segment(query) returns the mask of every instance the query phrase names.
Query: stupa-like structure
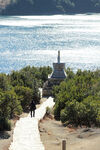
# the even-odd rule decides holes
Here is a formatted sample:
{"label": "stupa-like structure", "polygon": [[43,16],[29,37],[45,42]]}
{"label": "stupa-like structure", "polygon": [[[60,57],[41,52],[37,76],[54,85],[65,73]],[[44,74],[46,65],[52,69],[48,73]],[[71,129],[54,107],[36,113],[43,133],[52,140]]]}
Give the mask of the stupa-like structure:
{"label": "stupa-like structure", "polygon": [[66,78],[65,67],[65,63],[61,63],[60,60],[60,51],[58,51],[58,54],[57,63],[53,63],[53,71],[51,75],[48,79],[44,84],[43,89],[43,96],[51,96],[52,94],[52,87],[55,85],[59,85],[61,81],[62,81]]}

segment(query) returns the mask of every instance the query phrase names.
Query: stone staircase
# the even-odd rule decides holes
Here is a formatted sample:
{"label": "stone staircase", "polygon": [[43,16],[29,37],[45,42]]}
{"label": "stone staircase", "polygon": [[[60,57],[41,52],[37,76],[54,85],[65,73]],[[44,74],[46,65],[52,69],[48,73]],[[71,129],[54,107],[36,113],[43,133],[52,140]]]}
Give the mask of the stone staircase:
{"label": "stone staircase", "polygon": [[46,112],[46,107],[53,107],[54,105],[53,98],[49,97],[38,109],[36,109],[35,113],[35,117],[31,118],[30,115],[30,113],[28,116],[17,121],[16,126],[14,130],[13,139],[13,141],[10,146],[9,150],[45,150],[44,146],[41,141],[39,132],[38,127],[38,123],[40,119],[42,119]]}

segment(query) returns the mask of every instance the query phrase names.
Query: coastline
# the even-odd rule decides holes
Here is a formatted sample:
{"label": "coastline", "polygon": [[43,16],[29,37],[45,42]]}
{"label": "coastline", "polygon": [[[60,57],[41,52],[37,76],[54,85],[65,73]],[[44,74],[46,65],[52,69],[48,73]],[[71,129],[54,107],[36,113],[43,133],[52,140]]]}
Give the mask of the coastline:
{"label": "coastline", "polygon": [[11,16],[13,17],[16,16],[14,17],[21,16],[62,16],[71,15],[69,16],[74,15],[89,15],[100,14],[100,12],[74,12],[70,13],[42,13],[44,14],[39,13],[27,14],[0,14],[0,17],[7,17]]}

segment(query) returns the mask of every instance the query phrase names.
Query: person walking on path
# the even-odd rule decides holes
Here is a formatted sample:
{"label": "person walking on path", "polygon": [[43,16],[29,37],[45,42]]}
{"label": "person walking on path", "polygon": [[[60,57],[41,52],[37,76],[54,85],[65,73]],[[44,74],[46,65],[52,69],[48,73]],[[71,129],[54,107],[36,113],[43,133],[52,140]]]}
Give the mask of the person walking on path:
{"label": "person walking on path", "polygon": [[31,117],[35,117],[35,112],[36,106],[34,101],[33,99],[30,105]]}

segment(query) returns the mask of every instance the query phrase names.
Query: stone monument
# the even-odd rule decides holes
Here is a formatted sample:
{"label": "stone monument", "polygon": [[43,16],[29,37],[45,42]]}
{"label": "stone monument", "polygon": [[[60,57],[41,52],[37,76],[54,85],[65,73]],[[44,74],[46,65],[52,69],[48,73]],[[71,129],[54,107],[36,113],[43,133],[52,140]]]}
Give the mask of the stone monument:
{"label": "stone monument", "polygon": [[59,85],[61,81],[62,81],[66,78],[66,74],[64,68],[65,70],[65,63],[61,63],[60,60],[60,51],[58,51],[58,54],[57,63],[53,63],[53,71],[51,75],[48,79],[44,84],[43,89],[43,96],[51,96],[52,94],[52,87],[55,85]]}

